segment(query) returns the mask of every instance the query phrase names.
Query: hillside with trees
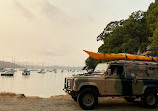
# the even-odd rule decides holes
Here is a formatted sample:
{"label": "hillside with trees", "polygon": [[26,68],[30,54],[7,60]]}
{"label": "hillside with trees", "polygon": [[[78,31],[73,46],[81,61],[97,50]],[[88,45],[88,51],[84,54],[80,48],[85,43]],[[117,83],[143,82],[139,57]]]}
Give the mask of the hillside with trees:
{"label": "hillside with trees", "polygon": [[14,63],[2,61],[0,61],[0,68],[24,68],[20,65],[18,65]]}
{"label": "hillside with trees", "polygon": [[[101,41],[104,43],[98,48],[98,52],[105,53],[121,53],[140,54],[146,52],[148,46],[149,47],[150,47],[151,52],[147,55],[158,56],[158,0],[155,0],[155,2],[150,4],[150,5],[147,11],[145,12],[138,10],[140,11],[136,11],[131,14],[128,19],[123,19],[119,21],[113,21],[108,24],[102,32],[97,38],[97,41]],[[86,69],[94,69],[97,64],[101,62],[106,62],[103,60],[96,60],[90,57],[88,57],[85,62],[86,64]]]}

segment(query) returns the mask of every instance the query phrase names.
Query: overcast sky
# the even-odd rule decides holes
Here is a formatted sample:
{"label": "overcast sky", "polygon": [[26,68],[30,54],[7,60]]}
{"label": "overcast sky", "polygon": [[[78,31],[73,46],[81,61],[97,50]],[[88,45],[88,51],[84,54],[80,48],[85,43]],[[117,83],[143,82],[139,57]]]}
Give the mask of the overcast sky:
{"label": "overcast sky", "polygon": [[114,21],[128,18],[131,13],[135,11],[140,10],[146,11],[150,3],[154,2],[154,0],[0,0],[0,60],[10,60],[13,56],[17,62],[28,62],[36,64],[51,64],[55,65],[76,66],[83,66],[88,55],[82,51],[83,49],[96,52],[98,47],[103,43],[101,42],[97,42],[96,38],[103,30],[110,21]]}

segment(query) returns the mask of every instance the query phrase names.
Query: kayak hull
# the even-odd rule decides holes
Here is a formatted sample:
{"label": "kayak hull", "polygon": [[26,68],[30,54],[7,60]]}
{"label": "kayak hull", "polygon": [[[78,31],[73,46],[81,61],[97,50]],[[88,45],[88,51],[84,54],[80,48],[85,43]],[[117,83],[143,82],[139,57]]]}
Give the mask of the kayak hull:
{"label": "kayak hull", "polygon": [[83,51],[85,52],[91,57],[95,59],[110,60],[134,60],[143,61],[147,61],[158,62],[158,57],[146,56],[137,55],[125,53],[121,53],[115,54],[114,53],[110,54],[97,53],[84,50]]}

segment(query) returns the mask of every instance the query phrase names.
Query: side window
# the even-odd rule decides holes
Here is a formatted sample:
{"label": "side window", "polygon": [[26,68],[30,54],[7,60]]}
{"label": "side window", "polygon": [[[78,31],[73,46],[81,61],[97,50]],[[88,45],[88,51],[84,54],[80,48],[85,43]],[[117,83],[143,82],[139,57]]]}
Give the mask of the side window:
{"label": "side window", "polygon": [[112,65],[110,66],[111,72],[111,76],[120,78],[123,77],[123,65]]}
{"label": "side window", "polygon": [[123,66],[118,66],[117,69],[117,74],[121,76],[122,74],[123,76]]}
{"label": "side window", "polygon": [[115,65],[111,65],[110,67],[111,71],[111,75],[112,75],[116,72],[117,66]]}
{"label": "side window", "polygon": [[134,79],[132,78],[135,77],[138,79],[143,79],[150,78],[148,77],[152,74],[149,74],[149,71],[147,66],[145,65],[127,65],[126,68],[126,78],[130,79]]}
{"label": "side window", "polygon": [[126,65],[126,78],[130,79],[134,77],[132,76],[135,76],[134,69],[135,71],[135,66],[133,65]]}

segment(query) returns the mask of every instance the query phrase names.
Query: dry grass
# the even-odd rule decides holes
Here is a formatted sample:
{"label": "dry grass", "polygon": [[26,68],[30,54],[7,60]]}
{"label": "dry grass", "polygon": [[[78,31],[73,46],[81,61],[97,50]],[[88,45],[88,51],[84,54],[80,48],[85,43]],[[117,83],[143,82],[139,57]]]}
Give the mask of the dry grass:
{"label": "dry grass", "polygon": [[41,97],[35,96],[26,96],[23,94],[17,94],[9,92],[1,92],[0,95],[0,97],[5,96],[15,97],[20,99],[21,98],[39,98]]}
{"label": "dry grass", "polygon": [[[0,93],[0,111],[74,111],[78,110],[78,111],[82,110],[75,100],[74,102],[70,95],[64,95],[52,96],[49,98],[42,98],[34,96],[28,97],[23,96],[25,95],[12,93],[6,92],[2,92],[4,93]],[[134,103],[129,103],[123,99],[121,98],[116,98],[107,97],[103,98],[99,98],[99,102],[95,110],[102,111],[102,110],[115,111],[148,111],[150,110],[148,109],[144,109],[146,108],[142,107],[139,101],[135,101]],[[158,108],[154,109],[149,111],[152,111],[158,111]]]}
{"label": "dry grass", "polygon": [[17,96],[17,94],[9,92],[2,92],[1,91],[0,96],[13,96],[11,97],[16,96]]}
{"label": "dry grass", "polygon": [[50,98],[60,98],[58,99],[65,98],[70,98],[70,95],[59,95],[55,96],[51,96]]}
{"label": "dry grass", "polygon": [[[17,94],[9,92],[0,92],[0,96],[7,96],[21,98],[41,98],[37,96],[27,96],[27,97],[23,94]],[[54,96],[49,97],[51,98],[69,98],[71,96],[69,95],[58,95]]]}
{"label": "dry grass", "polygon": [[41,97],[35,96],[28,96],[26,97],[31,99],[32,98],[37,98],[37,99]]}

